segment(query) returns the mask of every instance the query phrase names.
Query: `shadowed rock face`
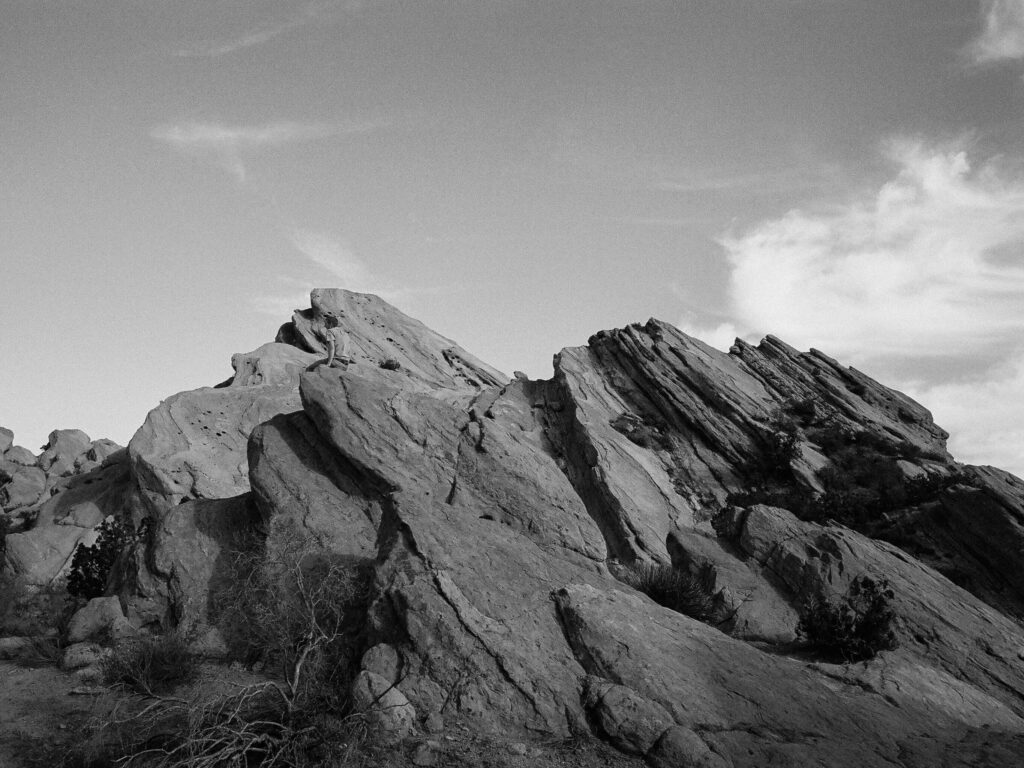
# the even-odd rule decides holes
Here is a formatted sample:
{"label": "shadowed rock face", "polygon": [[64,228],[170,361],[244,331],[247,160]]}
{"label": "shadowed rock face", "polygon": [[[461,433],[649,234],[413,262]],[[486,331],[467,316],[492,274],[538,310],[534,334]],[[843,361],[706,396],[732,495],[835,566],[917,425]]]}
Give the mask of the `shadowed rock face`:
{"label": "shadowed rock face", "polygon": [[[236,375],[222,386],[174,395],[155,409],[133,439],[117,485],[149,520],[149,535],[124,568],[119,587],[135,623],[187,624],[205,638],[230,642],[229,628],[217,626],[216,593],[231,576],[230,551],[256,530],[272,549],[280,537],[296,535],[375,574],[362,632],[368,650],[361,679],[395,681],[405,720],[464,720],[480,730],[553,737],[587,730],[658,766],[935,766],[1011,765],[1024,749],[1024,632],[1014,616],[1024,599],[1021,565],[1024,483],[998,470],[957,466],[945,450],[945,435],[922,406],[815,351],[801,354],[773,338],[720,353],[659,321],[596,334],[586,346],[560,352],[551,381],[511,380],[374,296],[322,289],[281,329],[276,342],[232,359]],[[887,581],[894,591],[899,647],[856,665],[827,664],[794,646],[797,609],[807,597],[836,597],[861,575]],[[700,576],[724,615],[714,627],[662,607],[614,577],[634,563],[664,563]],[[321,327],[331,315],[348,335],[351,365],[327,368]],[[854,531],[828,518],[850,514],[849,499],[867,499]],[[890,485],[839,482],[866,466]],[[92,520],[68,490],[63,519]]]}

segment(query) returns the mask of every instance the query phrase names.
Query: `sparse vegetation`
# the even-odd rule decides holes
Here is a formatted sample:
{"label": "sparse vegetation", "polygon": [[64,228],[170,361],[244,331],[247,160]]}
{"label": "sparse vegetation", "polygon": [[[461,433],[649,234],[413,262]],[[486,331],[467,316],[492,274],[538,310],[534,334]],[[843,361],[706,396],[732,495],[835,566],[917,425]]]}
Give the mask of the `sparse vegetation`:
{"label": "sparse vegetation", "polygon": [[[830,465],[819,470],[818,478],[826,490],[819,494],[792,482],[781,481],[781,472],[775,472],[775,480],[763,476],[753,489],[730,495],[728,503],[744,507],[760,503],[786,508],[803,520],[818,522],[833,520],[869,535],[887,513],[931,500],[943,489],[965,479],[961,474],[930,475],[909,479],[898,466],[899,459],[926,458],[928,454],[912,443],[893,441],[869,431],[858,431],[832,420],[823,424],[805,429],[806,434],[830,459]],[[775,451],[768,454],[776,459],[776,467],[781,468],[786,455],[787,441],[778,436]],[[775,434],[784,436],[796,429],[795,423],[789,422],[792,428],[777,430]]]}
{"label": "sparse vegetation", "polygon": [[669,565],[646,563],[637,563],[625,568],[618,577],[620,581],[648,596],[660,605],[698,620],[711,623],[715,615],[715,596],[708,584],[708,579],[696,576],[688,572]]}
{"label": "sparse vegetation", "polygon": [[231,695],[201,702],[158,695],[155,683],[166,682],[174,659],[186,660],[185,648],[163,640],[141,645],[118,660],[116,653],[107,666],[111,678],[125,683],[150,701],[127,716],[110,718],[96,737],[108,756],[114,743],[118,754],[109,760],[110,765],[156,768],[218,768],[222,766],[247,766],[300,768],[345,763],[361,741],[362,719],[349,712],[348,690],[359,647],[355,626],[361,626],[367,589],[366,572],[306,542],[293,539],[276,544],[272,552],[254,549],[238,554],[236,564],[240,577],[229,593],[219,596],[222,607],[218,621],[223,624],[235,622],[246,640],[242,652],[279,673],[266,680],[244,686]]}
{"label": "sparse vegetation", "polygon": [[880,651],[895,649],[898,644],[894,629],[895,614],[891,606],[894,594],[887,581],[862,575],[852,582],[845,596],[838,601],[811,598],[801,607],[797,632],[810,646],[835,661],[853,662],[874,658]]}
{"label": "sparse vegetation", "polygon": [[770,477],[791,477],[791,462],[799,456],[800,430],[797,424],[788,416],[778,413],[772,420],[765,436],[766,448],[764,456],[764,473]]}
{"label": "sparse vegetation", "polygon": [[171,632],[162,636],[142,638],[119,645],[102,661],[103,679],[106,684],[123,688],[145,695],[154,695],[168,691],[180,684],[189,682],[195,678],[198,670],[197,660],[189,651],[187,642],[179,633]]}
{"label": "sparse vegetation", "polygon": [[45,635],[56,627],[60,629],[76,607],[67,601],[67,594],[62,586],[54,586],[40,587],[28,585],[23,578],[12,573],[0,573],[0,637],[7,636],[37,637]]}

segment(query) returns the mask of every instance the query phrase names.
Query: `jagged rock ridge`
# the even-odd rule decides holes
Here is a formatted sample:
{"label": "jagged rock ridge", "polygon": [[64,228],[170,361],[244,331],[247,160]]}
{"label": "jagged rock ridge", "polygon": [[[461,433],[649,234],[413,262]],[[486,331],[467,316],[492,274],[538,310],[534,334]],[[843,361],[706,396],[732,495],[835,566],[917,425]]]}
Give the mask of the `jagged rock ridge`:
{"label": "jagged rock ridge", "polygon": [[[244,530],[263,530],[273,542],[292,531],[375,573],[364,635],[368,656],[396,658],[398,690],[420,718],[459,719],[485,730],[544,735],[589,731],[658,765],[1001,765],[1024,748],[1024,633],[1015,618],[1022,601],[1020,553],[1024,483],[999,470],[958,466],[945,450],[945,435],[922,406],[815,351],[801,354],[773,338],[720,353],[658,321],[598,334],[585,346],[557,354],[552,380],[508,379],[375,297],[334,290],[313,292],[311,309],[297,312],[273,343],[232,359],[236,374],[222,386],[173,396],[153,411],[130,444],[117,487],[129,515],[150,520],[148,539],[123,566],[117,586],[135,624],[189,625],[212,650],[226,643],[215,608],[226,555]],[[862,665],[832,665],[791,656],[796,609],[808,595],[839,595],[862,573],[889,580],[896,594],[900,647]],[[615,577],[636,561],[669,563],[707,578],[729,618],[715,628],[659,606]],[[918,489],[912,497],[889,498],[890,486],[840,488],[836,468],[868,459]],[[349,333],[354,362],[345,369],[325,368],[319,327],[331,315]],[[857,530],[829,523],[828,514],[847,514],[851,495],[875,511]],[[787,501],[805,520],[760,500]]]}

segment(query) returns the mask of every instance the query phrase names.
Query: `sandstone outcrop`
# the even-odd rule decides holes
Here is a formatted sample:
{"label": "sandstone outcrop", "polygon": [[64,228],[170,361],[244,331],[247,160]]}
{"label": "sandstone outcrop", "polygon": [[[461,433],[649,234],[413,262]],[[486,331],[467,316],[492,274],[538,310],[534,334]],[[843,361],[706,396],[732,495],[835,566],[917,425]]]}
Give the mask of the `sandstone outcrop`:
{"label": "sandstone outcrop", "polygon": [[[236,374],[222,385],[174,395],[153,410],[126,450],[63,480],[57,495],[35,509],[47,527],[87,530],[114,504],[143,531],[114,584],[134,626],[180,627],[228,652],[235,639],[218,607],[237,579],[232,557],[241,549],[272,552],[294,536],[338,562],[373,573],[357,629],[364,653],[352,687],[393,737],[454,722],[523,741],[589,732],[656,766],[1009,766],[1024,750],[1024,582],[1024,482],[999,470],[959,466],[945,450],[946,435],[921,405],[814,350],[802,354],[771,337],[721,353],[657,320],[596,334],[586,346],[561,351],[551,380],[510,379],[374,296],[320,289],[269,344],[231,359]],[[897,647],[855,664],[836,663],[802,643],[795,629],[805,600],[838,600],[861,575],[891,587]],[[664,607],[624,582],[638,563],[663,567],[694,578],[715,608],[702,621]],[[327,368],[321,326],[332,316],[349,339],[350,364]]]}

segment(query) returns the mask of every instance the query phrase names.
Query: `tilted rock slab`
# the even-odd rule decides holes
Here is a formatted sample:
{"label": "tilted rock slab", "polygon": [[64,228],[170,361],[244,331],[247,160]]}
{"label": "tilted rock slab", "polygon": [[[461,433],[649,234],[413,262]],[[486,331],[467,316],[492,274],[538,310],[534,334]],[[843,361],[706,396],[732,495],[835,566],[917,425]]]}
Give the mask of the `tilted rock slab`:
{"label": "tilted rock slab", "polygon": [[[809,525],[773,508],[736,509],[725,526],[717,515],[729,493],[743,489],[766,449],[773,416],[785,401],[817,394],[849,422],[916,445],[945,467],[944,435],[924,408],[818,353],[800,354],[772,339],[722,354],[657,321],[595,336],[589,347],[561,352],[553,381],[509,381],[374,297],[322,290],[280,332],[278,341],[322,355],[318,326],[332,313],[349,333],[355,363],[332,369],[314,362],[298,375],[299,408],[271,415],[249,431],[247,481],[241,468],[224,473],[233,499],[177,502],[219,487],[173,462],[180,438],[149,453],[162,474],[139,471],[142,486],[164,521],[150,552],[180,623],[208,612],[232,517],[260,521],[271,532],[290,529],[343,556],[375,567],[366,643],[394,655],[387,680],[423,721],[466,720],[482,730],[551,736],[591,729],[656,765],[756,766],[995,765],[1024,746],[1018,652],[1024,644],[1019,626],[892,545],[875,542],[841,527]],[[781,656],[797,606],[809,595],[841,595],[852,579],[864,572],[889,579],[898,595],[901,648],[864,665],[831,665]],[[656,605],[613,578],[612,559],[710,567],[718,589],[730,589],[741,608],[732,629],[763,644],[757,647]],[[800,447],[808,479],[822,458],[810,444]],[[250,360],[239,365],[242,385],[263,369]],[[259,384],[215,390],[274,390],[264,370]],[[212,447],[202,466],[223,467]],[[147,443],[157,446],[160,422],[155,419]],[[242,435],[227,446],[234,463]]]}

